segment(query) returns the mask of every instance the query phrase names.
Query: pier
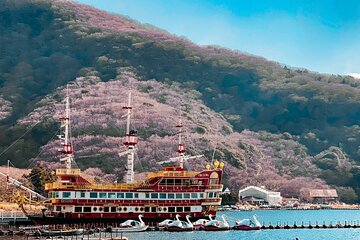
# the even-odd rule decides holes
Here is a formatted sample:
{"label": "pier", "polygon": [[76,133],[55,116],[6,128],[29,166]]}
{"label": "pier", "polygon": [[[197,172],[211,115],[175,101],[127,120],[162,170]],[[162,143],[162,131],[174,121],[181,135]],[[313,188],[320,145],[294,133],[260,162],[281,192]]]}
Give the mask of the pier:
{"label": "pier", "polygon": [[310,223],[312,222],[306,223],[302,222],[300,223],[294,222],[293,224],[285,223],[280,223],[274,224],[270,223],[266,225],[264,222],[261,228],[263,230],[284,229],[321,229],[342,228],[360,228],[360,221],[352,221],[338,222],[332,223],[334,222],[330,222],[330,224],[326,224],[325,222],[320,223],[315,221],[316,222]]}
{"label": "pier", "polygon": [[22,212],[18,211],[13,211],[9,212],[5,211],[0,211],[0,223],[13,223],[19,221],[27,221],[28,219],[26,215]]}
{"label": "pier", "polygon": [[[320,223],[316,221],[312,223],[311,222],[305,223],[303,222],[299,223],[295,222],[291,224],[287,223],[278,223],[274,224],[270,223],[267,224],[263,223],[260,230],[277,230],[300,229],[327,229],[350,228],[360,228],[360,221],[331,222],[328,225],[324,222]],[[49,225],[48,227],[49,229],[70,228],[81,228],[85,229],[84,233],[89,234],[103,234],[104,237],[111,234],[111,231],[108,230],[111,225],[102,224],[81,224],[59,225]],[[21,235],[26,234],[22,231],[19,231],[18,228],[12,227],[6,230],[0,226],[0,236]],[[150,226],[147,231],[166,231],[165,229],[154,226]],[[243,230],[238,230],[233,227],[230,227],[229,231],[241,231]],[[194,231],[202,231],[202,228],[195,228]],[[114,228],[118,224],[113,224]],[[255,229],[251,231],[256,231]]]}

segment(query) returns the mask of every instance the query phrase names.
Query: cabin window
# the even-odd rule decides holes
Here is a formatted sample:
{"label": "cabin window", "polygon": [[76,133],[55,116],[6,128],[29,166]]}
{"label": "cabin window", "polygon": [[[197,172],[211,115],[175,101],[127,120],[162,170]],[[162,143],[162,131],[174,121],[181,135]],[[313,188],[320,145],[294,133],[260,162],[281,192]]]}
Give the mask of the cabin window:
{"label": "cabin window", "polygon": [[192,185],[198,185],[199,183],[200,182],[196,179],[192,179],[191,182]]}
{"label": "cabin window", "polygon": [[156,207],[151,207],[151,212],[156,212]]}
{"label": "cabin window", "polygon": [[134,198],[139,198],[139,194],[138,193],[134,193]]}
{"label": "cabin window", "polygon": [[80,196],[81,198],[85,198],[85,192],[80,192]]}
{"label": "cabin window", "polygon": [[58,198],[59,196],[59,192],[52,192],[51,195],[52,198]]}
{"label": "cabin window", "polygon": [[189,207],[184,207],[184,212],[190,212],[191,210],[191,208]]}
{"label": "cabin window", "polygon": [[168,210],[168,212],[175,212],[175,207],[169,207]]}
{"label": "cabin window", "polygon": [[91,207],[84,207],[83,210],[85,212],[91,212]]}
{"label": "cabin window", "polygon": [[117,193],[117,198],[124,198],[124,193]]}
{"label": "cabin window", "polygon": [[107,197],[107,193],[105,192],[100,192],[99,194],[99,198],[106,198]]}
{"label": "cabin window", "polygon": [[199,193],[199,198],[204,198],[204,193]]}
{"label": "cabin window", "polygon": [[157,199],[158,197],[158,193],[151,193],[151,198]]}
{"label": "cabin window", "polygon": [[108,198],[112,199],[116,198],[116,193],[108,193]]}
{"label": "cabin window", "polygon": [[176,207],[176,211],[179,212],[183,212],[183,207]]}
{"label": "cabin window", "polygon": [[98,196],[97,192],[90,192],[90,198],[97,198]]}
{"label": "cabin window", "polygon": [[109,212],[109,207],[104,207],[104,212]]}
{"label": "cabin window", "polygon": [[174,185],[174,179],[167,179],[167,185]]}
{"label": "cabin window", "polygon": [[75,212],[82,212],[82,207],[75,207]]}
{"label": "cabin window", "polygon": [[182,193],[177,193],[176,195],[176,199],[182,199]]}
{"label": "cabin window", "polygon": [[95,213],[97,211],[97,207],[94,207],[93,210]]}
{"label": "cabin window", "polygon": [[111,207],[111,212],[116,212],[116,207]]}
{"label": "cabin window", "polygon": [[189,199],[190,197],[190,193],[184,193],[184,199]]}
{"label": "cabin window", "polygon": [[128,198],[133,198],[133,193],[125,193],[125,197]]}
{"label": "cabin window", "polygon": [[213,194],[215,194],[213,192],[209,192],[209,198],[213,198]]}
{"label": "cabin window", "polygon": [[162,179],[160,183],[158,184],[161,185],[166,185],[166,179]]}
{"label": "cabin window", "polygon": [[150,211],[150,207],[145,207],[145,212],[149,212]]}
{"label": "cabin window", "polygon": [[146,193],[145,196],[146,198],[150,198],[150,194],[148,193]]}
{"label": "cabin window", "polygon": [[69,198],[71,194],[71,192],[63,192],[62,194],[63,198]]}
{"label": "cabin window", "polygon": [[197,193],[191,193],[191,198],[196,199],[197,199],[198,195]]}
{"label": "cabin window", "polygon": [[182,185],[182,183],[181,179],[175,179],[175,185]]}
{"label": "cabin window", "polygon": [[159,195],[160,199],[166,199],[166,194],[164,193],[160,193]]}
{"label": "cabin window", "polygon": [[125,207],[122,209],[126,212],[127,211],[127,207]]}
{"label": "cabin window", "polygon": [[168,193],[168,199],[174,199],[175,196],[174,195],[176,194],[172,193]]}
{"label": "cabin window", "polygon": [[210,185],[213,185],[218,184],[218,179],[210,179]]}
{"label": "cabin window", "polygon": [[61,210],[61,206],[56,206],[56,211],[60,212]]}

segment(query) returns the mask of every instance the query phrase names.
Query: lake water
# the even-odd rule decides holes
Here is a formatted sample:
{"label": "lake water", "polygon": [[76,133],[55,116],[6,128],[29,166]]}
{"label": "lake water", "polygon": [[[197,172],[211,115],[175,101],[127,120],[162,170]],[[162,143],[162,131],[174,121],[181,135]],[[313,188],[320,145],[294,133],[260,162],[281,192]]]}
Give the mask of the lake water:
{"label": "lake water", "polygon": [[[292,240],[297,237],[301,240],[360,240],[360,228],[351,228],[345,229],[291,229],[269,230],[252,231],[248,232],[241,231],[211,232],[200,231],[179,233],[161,232],[151,232],[131,233],[123,234],[131,240],[150,240],[154,239],[159,240],[218,240],[222,239],[231,240],[237,240],[241,239],[248,240]],[[322,225],[324,221],[327,224],[340,222],[351,221],[355,223],[360,222],[360,210],[256,210],[258,211],[246,212],[235,211],[225,212],[218,212],[218,217],[224,214],[232,227],[236,219],[251,218],[253,214],[257,215],[260,222],[267,225],[271,222],[273,226],[279,223],[293,225],[296,221],[300,226],[302,221],[307,225],[310,221],[314,226],[317,222]]]}

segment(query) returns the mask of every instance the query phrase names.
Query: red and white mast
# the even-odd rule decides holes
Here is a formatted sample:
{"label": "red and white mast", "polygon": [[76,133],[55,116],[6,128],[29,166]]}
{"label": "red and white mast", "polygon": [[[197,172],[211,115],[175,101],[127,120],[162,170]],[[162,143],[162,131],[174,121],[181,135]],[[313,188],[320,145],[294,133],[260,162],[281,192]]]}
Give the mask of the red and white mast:
{"label": "red and white mast", "polygon": [[59,139],[61,140],[61,144],[62,148],[58,151],[63,155],[60,159],[60,161],[65,163],[66,170],[67,169],[71,169],[73,160],[74,160],[74,156],[73,153],[74,153],[70,139],[70,100],[68,91],[67,87],[67,92],[65,100],[65,116],[60,118],[61,124],[61,126],[63,134],[59,135]]}
{"label": "red and white mast", "polygon": [[132,111],[131,100],[131,92],[129,92],[128,101],[128,105],[122,108],[127,110],[127,115],[126,113],[127,119],[127,124],[126,128],[125,141],[123,144],[127,147],[127,151],[123,152],[124,153],[119,153],[119,156],[127,155],[127,165],[126,169],[127,169],[126,179],[126,183],[133,183],[134,181],[134,158],[136,149],[135,147],[138,142],[137,143],[136,133],[134,130],[130,130],[131,115]]}
{"label": "red and white mast", "polygon": [[181,168],[184,168],[184,162],[187,160],[203,157],[203,155],[190,156],[186,155],[185,156],[186,150],[184,145],[182,142],[182,138],[183,126],[181,118],[179,118],[179,123],[176,127],[179,129],[177,133],[178,135],[178,148],[176,151],[178,155],[179,156],[171,158],[168,160],[158,162],[158,164],[169,163],[179,161],[179,164]]}
{"label": "red and white mast", "polygon": [[183,168],[184,166],[185,154],[186,150],[184,146],[184,144],[182,144],[182,129],[183,127],[181,118],[179,118],[179,125],[175,126],[179,129],[178,133],[179,137],[178,141],[178,148],[176,152],[178,153],[178,158],[180,163],[180,167]]}

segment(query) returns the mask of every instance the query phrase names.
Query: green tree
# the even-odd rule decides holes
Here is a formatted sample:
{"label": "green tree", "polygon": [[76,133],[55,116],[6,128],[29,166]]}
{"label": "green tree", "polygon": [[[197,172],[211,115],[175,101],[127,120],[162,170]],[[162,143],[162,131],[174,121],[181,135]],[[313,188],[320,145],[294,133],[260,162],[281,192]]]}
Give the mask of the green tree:
{"label": "green tree", "polygon": [[358,197],[354,189],[350,187],[340,187],[336,189],[338,190],[337,191],[339,196],[340,201],[344,202],[345,203],[350,203],[348,204],[356,203],[358,201]]}
{"label": "green tree", "polygon": [[25,177],[29,180],[35,191],[43,195],[45,195],[45,184],[54,182],[54,177],[50,169],[48,169],[43,166],[36,166],[31,170],[30,174]]}

